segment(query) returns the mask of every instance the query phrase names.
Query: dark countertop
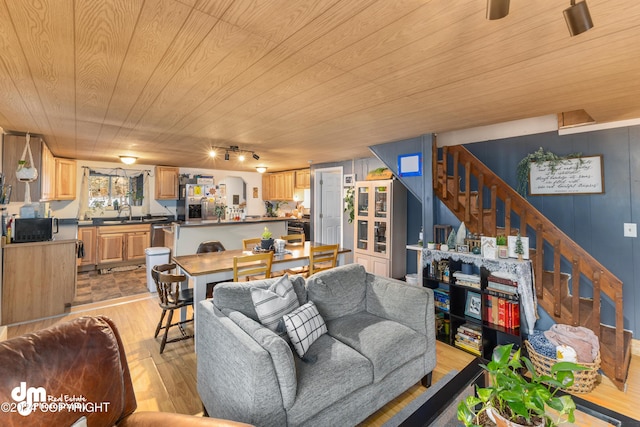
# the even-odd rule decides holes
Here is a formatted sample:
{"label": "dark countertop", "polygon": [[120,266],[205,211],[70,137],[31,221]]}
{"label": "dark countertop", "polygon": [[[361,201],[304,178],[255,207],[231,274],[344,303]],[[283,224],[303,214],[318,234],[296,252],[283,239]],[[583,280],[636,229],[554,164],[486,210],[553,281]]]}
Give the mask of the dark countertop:
{"label": "dark countertop", "polygon": [[169,224],[174,221],[174,216],[170,215],[153,215],[149,216],[133,216],[131,220],[126,217],[112,217],[94,218],[90,220],[77,220],[78,227],[99,226],[139,224],[153,224],[164,223]]}

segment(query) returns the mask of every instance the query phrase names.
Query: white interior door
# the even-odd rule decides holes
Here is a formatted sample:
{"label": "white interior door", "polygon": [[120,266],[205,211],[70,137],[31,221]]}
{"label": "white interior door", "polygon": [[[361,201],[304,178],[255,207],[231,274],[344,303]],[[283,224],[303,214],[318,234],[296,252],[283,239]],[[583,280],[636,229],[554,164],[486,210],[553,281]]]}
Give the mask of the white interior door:
{"label": "white interior door", "polygon": [[325,244],[342,244],[342,167],[316,170],[315,192],[318,196],[315,223],[315,240]]}

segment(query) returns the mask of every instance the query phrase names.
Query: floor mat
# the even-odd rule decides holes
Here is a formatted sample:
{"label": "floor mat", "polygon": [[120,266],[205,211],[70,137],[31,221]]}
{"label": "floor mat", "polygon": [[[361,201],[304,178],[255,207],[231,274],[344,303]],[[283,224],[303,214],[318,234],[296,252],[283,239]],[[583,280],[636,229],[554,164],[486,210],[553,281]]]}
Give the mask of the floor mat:
{"label": "floor mat", "polygon": [[148,292],[146,280],[146,269],[143,263],[141,268],[136,265],[134,270],[120,271],[113,270],[110,274],[102,274],[97,270],[78,273],[77,282],[76,295],[72,303],[72,306],[80,305],[122,297],[130,296]]}

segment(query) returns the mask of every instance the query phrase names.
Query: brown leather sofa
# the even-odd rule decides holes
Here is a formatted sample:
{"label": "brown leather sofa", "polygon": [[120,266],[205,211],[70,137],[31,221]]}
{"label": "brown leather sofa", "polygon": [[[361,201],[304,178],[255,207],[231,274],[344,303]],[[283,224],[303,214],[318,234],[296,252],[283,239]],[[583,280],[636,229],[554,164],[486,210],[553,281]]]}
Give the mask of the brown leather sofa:
{"label": "brown leather sofa", "polygon": [[134,412],[137,406],[130,374],[123,346],[117,329],[111,320],[103,316],[93,317],[83,317],[32,333],[17,337],[0,343],[0,426],[70,426],[85,415],[88,427],[111,426],[127,427],[140,426],[203,426],[236,427],[248,425],[231,421],[170,413],[154,412]]}

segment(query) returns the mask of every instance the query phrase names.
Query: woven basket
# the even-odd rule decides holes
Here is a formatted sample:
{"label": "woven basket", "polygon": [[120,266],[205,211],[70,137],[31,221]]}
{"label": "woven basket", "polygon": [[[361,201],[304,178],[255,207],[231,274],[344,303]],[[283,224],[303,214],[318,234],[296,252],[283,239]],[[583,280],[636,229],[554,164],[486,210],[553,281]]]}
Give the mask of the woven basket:
{"label": "woven basket", "polygon": [[[580,365],[589,368],[588,370],[573,372],[574,376],[574,382],[572,386],[565,389],[567,391],[573,393],[589,393],[595,387],[601,360],[599,351],[593,363],[580,363]],[[538,375],[546,375],[551,376],[551,368],[558,360],[549,358],[536,352],[532,345],[527,340],[524,343],[532,363]]]}

